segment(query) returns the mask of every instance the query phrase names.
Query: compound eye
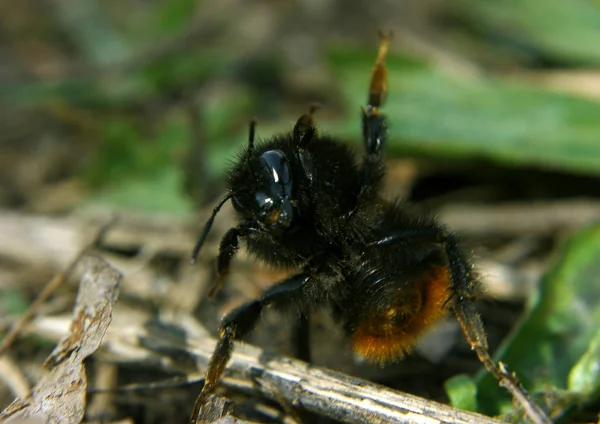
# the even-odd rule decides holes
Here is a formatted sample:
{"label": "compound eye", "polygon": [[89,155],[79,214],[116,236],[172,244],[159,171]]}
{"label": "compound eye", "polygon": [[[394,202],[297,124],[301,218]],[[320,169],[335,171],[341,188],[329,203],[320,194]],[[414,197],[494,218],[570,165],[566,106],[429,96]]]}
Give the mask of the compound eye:
{"label": "compound eye", "polygon": [[273,207],[275,203],[273,199],[265,193],[263,192],[257,192],[255,195],[255,199],[259,210],[261,214],[265,214],[269,212]]}
{"label": "compound eye", "polygon": [[290,226],[293,220],[292,183],[292,176],[289,163],[284,153],[279,150],[269,150],[261,155],[260,160],[264,171],[261,175],[268,178],[263,183],[263,191],[260,191],[255,194],[255,200],[258,208],[260,220],[274,230],[284,230]]}
{"label": "compound eye", "polygon": [[288,161],[284,153],[279,150],[271,150],[264,152],[260,159],[263,166],[266,170],[270,178],[270,185],[269,190],[277,194],[283,198],[291,198],[292,184],[292,178]]}
{"label": "compound eye", "polygon": [[263,192],[259,192],[255,194],[256,201],[259,211],[260,219],[266,224],[274,228],[280,227],[282,229],[286,228],[290,225],[293,215],[291,204],[287,199],[274,199]]}

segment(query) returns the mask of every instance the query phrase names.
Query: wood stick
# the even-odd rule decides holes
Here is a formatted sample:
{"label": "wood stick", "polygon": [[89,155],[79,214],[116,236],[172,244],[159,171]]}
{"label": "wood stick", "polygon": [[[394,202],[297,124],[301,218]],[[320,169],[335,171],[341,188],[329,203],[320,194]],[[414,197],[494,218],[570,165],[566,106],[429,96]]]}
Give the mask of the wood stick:
{"label": "wood stick", "polygon": [[[224,386],[255,395],[260,395],[276,401],[283,400],[291,405],[349,423],[440,423],[467,424],[501,423],[495,419],[394,390],[371,382],[281,356],[271,355],[256,347],[245,344],[237,344],[222,383]],[[135,329],[113,326],[105,338],[105,346],[111,356],[110,360],[120,363],[145,363],[155,367],[160,363],[166,371],[183,372],[197,376],[199,371],[203,372],[213,351],[216,341],[208,336],[199,338],[188,332],[189,328],[182,329],[177,323],[186,320],[175,319],[165,325],[165,329],[157,328],[156,321],[151,325],[144,323],[135,324]],[[68,324],[54,318],[38,318],[35,323],[34,333],[51,334],[61,334],[60,326]],[[173,333],[173,327],[178,327],[177,333],[187,336],[168,337],[165,332]],[[183,363],[195,362],[196,366],[190,369]],[[187,357],[191,361],[181,361]]]}
{"label": "wood stick", "polygon": [[442,208],[438,211],[441,221],[453,230],[466,235],[482,235],[495,234],[513,236],[519,236],[535,234],[539,235],[559,230],[578,228],[600,220],[600,205],[598,201],[582,199],[580,200],[570,200],[535,202],[519,203],[515,202],[489,205],[451,204]]}
{"label": "wood stick", "polygon": [[0,357],[9,349],[23,329],[31,320],[37,312],[43,303],[45,303],[51,295],[55,291],[62,285],[67,277],[71,274],[87,251],[98,243],[111,225],[114,223],[114,219],[101,227],[94,236],[93,240],[75,256],[65,270],[58,273],[46,284],[40,293],[24,314],[14,323],[0,343]]}
{"label": "wood stick", "polygon": [[[509,236],[541,235],[565,229],[575,229],[600,220],[600,202],[582,199],[525,203],[508,203],[492,205],[449,204],[438,211],[439,220],[458,233],[470,236],[479,236],[493,234]],[[55,263],[61,268],[65,267],[85,243],[85,235],[91,227],[108,221],[113,214],[99,212],[92,216],[75,216],[67,218],[50,218],[39,216],[26,216],[0,210],[0,255],[25,263]],[[114,247],[131,248],[141,247],[187,255],[197,235],[194,231],[205,220],[191,215],[187,217],[143,214],[128,214],[119,218],[120,222],[113,226],[106,239],[107,243]],[[224,206],[222,219],[215,223],[215,230],[219,232],[225,229],[233,212]]]}

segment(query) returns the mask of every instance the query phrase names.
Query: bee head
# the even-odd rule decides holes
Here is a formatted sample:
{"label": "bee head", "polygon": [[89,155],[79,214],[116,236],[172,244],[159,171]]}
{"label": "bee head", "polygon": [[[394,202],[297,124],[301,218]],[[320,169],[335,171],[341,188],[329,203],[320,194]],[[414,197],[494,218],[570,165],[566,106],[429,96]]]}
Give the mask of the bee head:
{"label": "bee head", "polygon": [[256,157],[248,157],[246,167],[247,172],[237,173],[235,178],[230,181],[230,190],[235,193],[232,198],[234,208],[243,218],[255,221],[263,228],[269,231],[280,233],[285,231],[291,226],[294,216],[294,210],[292,196],[293,180],[289,162],[285,154],[280,149],[268,150]]}

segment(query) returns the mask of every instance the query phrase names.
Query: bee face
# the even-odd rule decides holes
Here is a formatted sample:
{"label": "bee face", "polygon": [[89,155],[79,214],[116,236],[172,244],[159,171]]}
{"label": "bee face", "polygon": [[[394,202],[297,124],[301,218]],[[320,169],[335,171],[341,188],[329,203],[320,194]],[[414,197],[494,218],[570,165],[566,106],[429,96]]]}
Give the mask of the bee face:
{"label": "bee face", "polygon": [[[258,226],[269,232],[278,233],[284,232],[290,228],[294,220],[295,214],[292,195],[293,189],[293,179],[289,161],[284,152],[277,149],[272,149],[264,152],[256,158],[252,158],[247,165],[248,172],[240,174],[232,183],[231,190],[240,194],[233,196],[233,205],[237,212],[245,218],[256,222]],[[239,191],[239,187],[251,186],[252,189]]]}

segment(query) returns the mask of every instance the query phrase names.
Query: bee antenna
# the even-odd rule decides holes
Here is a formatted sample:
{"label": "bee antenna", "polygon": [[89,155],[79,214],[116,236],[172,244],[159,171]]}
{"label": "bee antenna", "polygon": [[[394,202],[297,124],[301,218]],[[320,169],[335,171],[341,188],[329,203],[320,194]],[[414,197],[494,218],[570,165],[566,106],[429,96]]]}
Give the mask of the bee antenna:
{"label": "bee antenna", "polygon": [[248,165],[251,175],[254,180],[257,180],[256,174],[249,161],[252,155],[254,148],[254,143],[256,130],[257,120],[253,118],[250,122],[248,140],[248,149],[246,154],[247,162],[248,160]]}
{"label": "bee antenna", "polygon": [[254,142],[257,123],[257,119],[252,119],[250,122],[248,140],[248,155],[252,154],[254,147]]}
{"label": "bee antenna", "polygon": [[194,264],[201,249],[205,241],[212,226],[214,220],[217,214],[225,203],[235,195],[238,193],[236,192],[230,192],[225,196],[213,210],[211,215],[207,221],[199,237],[193,250],[192,255],[190,260],[190,264]]}

